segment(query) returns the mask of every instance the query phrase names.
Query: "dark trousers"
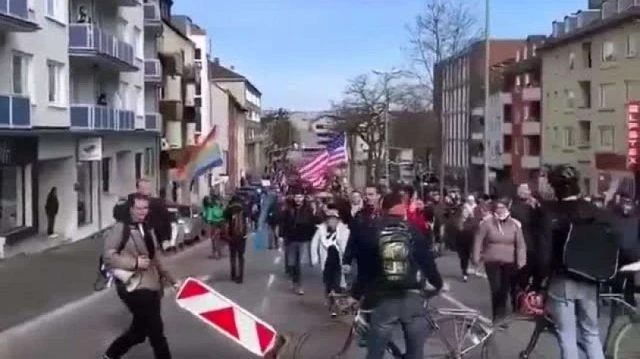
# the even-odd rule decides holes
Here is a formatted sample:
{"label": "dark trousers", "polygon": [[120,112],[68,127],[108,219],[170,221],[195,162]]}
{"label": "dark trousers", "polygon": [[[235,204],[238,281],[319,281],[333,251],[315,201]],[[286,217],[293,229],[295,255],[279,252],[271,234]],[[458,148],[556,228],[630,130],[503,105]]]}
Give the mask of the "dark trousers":
{"label": "dark trousers", "polygon": [[537,264],[538,262],[536,253],[528,251],[527,254],[527,263],[524,267],[519,270],[518,277],[518,284],[520,289],[524,290],[529,289],[536,290],[540,289],[541,284],[542,280],[542,276]]}
{"label": "dark trousers", "polygon": [[106,356],[111,359],[119,359],[125,354],[134,346],[143,342],[148,338],[156,359],[171,359],[171,356],[167,340],[164,334],[163,322],[161,316],[161,292],[143,289],[130,292],[118,285],[118,295],[133,315],[133,319],[129,328],[109,346],[106,352]]}
{"label": "dark trousers", "polygon": [[472,249],[473,234],[464,232],[460,234],[456,243],[456,251],[458,255],[459,259],[460,268],[461,268],[462,275],[468,275],[468,271]]}
{"label": "dark trousers", "polygon": [[243,282],[244,268],[245,263],[244,256],[246,248],[246,239],[243,237],[239,238],[231,239],[229,243],[229,252],[231,275],[231,279],[239,282]]}
{"label": "dark trousers", "polygon": [[48,235],[52,235],[54,232],[55,219],[56,215],[54,214],[47,214],[47,233]]}
{"label": "dark trousers", "polygon": [[341,289],[340,285],[341,279],[341,268],[339,255],[338,250],[334,247],[329,247],[326,260],[323,271],[323,281],[325,285],[325,294],[329,294],[332,290],[335,293],[339,293]]}
{"label": "dark trousers", "polygon": [[385,298],[380,300],[371,313],[370,322],[370,328],[367,334],[367,352],[366,359],[380,359],[385,358],[386,346],[393,338],[394,329],[399,325],[402,329],[404,333],[406,351],[403,359],[420,359],[424,357],[424,348],[429,329],[429,324],[427,320],[422,297],[416,293],[408,293],[404,296],[396,298]]}
{"label": "dark trousers", "polygon": [[490,287],[493,318],[494,322],[505,318],[507,314],[507,303],[510,295],[512,308],[515,308],[516,293],[517,287],[517,270],[515,264],[509,263],[489,262],[485,264],[486,272]]}
{"label": "dark trousers", "polygon": [[290,241],[286,243],[285,250],[285,259],[288,273],[293,283],[300,286],[302,280],[301,275],[301,268],[302,254],[305,247],[305,242]]}

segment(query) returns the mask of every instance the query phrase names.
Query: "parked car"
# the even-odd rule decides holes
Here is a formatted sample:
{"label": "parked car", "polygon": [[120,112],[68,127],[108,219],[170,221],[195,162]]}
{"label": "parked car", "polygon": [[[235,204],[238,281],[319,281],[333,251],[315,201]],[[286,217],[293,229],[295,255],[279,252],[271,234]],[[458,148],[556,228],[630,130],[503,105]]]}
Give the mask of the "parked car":
{"label": "parked car", "polygon": [[186,244],[190,244],[199,240],[204,229],[204,225],[199,207],[194,205],[178,205],[174,204],[167,207],[170,215],[171,227],[171,235],[169,240],[163,243],[163,250],[176,250],[183,247]]}

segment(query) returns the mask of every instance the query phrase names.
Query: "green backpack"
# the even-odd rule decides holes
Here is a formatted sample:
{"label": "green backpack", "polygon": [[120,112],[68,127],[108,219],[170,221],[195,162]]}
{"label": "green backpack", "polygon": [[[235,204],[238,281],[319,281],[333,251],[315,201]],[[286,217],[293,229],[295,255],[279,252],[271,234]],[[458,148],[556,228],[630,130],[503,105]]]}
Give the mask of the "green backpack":
{"label": "green backpack", "polygon": [[210,223],[219,223],[223,221],[224,219],[224,211],[222,207],[218,205],[212,205],[214,206],[207,207],[205,210],[205,220]]}

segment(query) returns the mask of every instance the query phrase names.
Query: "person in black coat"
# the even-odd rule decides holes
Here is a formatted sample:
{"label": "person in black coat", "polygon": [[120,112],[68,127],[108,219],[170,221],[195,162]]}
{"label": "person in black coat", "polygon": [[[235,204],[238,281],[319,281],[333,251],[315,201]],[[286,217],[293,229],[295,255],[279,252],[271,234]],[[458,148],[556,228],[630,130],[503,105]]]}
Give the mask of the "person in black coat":
{"label": "person in black coat", "polygon": [[48,194],[45,205],[45,212],[47,216],[47,235],[54,236],[55,218],[59,210],[59,204],[57,196],[57,188],[53,186]]}

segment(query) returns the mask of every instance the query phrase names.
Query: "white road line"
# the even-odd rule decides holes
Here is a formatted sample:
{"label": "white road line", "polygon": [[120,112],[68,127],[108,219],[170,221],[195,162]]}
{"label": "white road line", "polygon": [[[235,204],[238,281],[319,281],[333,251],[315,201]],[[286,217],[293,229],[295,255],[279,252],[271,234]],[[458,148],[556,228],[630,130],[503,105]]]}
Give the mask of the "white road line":
{"label": "white road line", "polygon": [[269,290],[275,281],[276,277],[273,273],[269,275],[267,283],[267,290]]}
{"label": "white road line", "polygon": [[273,265],[278,265],[281,261],[282,260],[282,256],[280,255],[279,255],[275,257],[273,263],[275,264]]}
{"label": "white road line", "polygon": [[[477,310],[466,305],[456,299],[450,295],[446,293],[441,293],[440,296],[441,297],[451,303],[455,306],[461,309],[476,311],[478,311]],[[487,325],[491,325],[492,321],[486,317],[480,314],[479,318],[483,323]]]}

